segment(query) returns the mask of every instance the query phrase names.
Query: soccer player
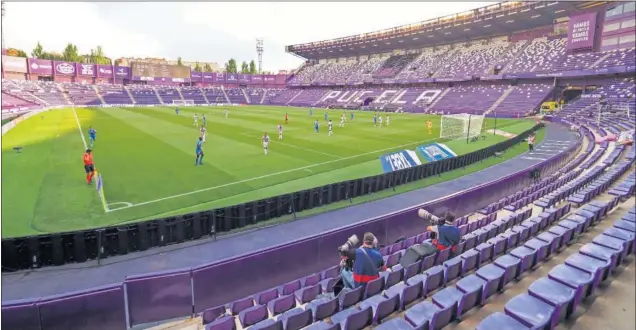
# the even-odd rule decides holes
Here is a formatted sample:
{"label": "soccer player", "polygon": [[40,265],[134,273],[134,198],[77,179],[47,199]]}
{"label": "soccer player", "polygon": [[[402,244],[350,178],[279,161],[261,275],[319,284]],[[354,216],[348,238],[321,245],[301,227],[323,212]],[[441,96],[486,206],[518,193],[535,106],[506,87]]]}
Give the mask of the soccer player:
{"label": "soccer player", "polygon": [[374,122],[374,126],[377,126],[377,113],[374,112],[373,120]]}
{"label": "soccer player", "polygon": [[328,122],[328,135],[331,136],[333,135],[332,126],[332,122],[330,119]]}
{"label": "soccer player", "polygon": [[201,138],[203,143],[207,142],[206,141],[206,129],[204,124],[202,127],[201,125],[200,134],[200,138]]}
{"label": "soccer player", "polygon": [[204,156],[202,149],[203,145],[203,141],[202,137],[199,137],[198,141],[197,139],[196,150],[196,155],[195,166],[198,165],[202,165],[202,160]]}
{"label": "soccer player", "polygon": [[206,124],[206,118],[205,114],[202,114],[203,126],[207,125]]}
{"label": "soccer player", "polygon": [[380,115],[379,118],[379,125],[380,129],[382,127],[383,119],[382,115]]}
{"label": "soccer player", "polygon": [[278,132],[279,136],[279,140],[283,140],[283,127],[280,123],[277,127]]}
{"label": "soccer player", "polygon": [[96,130],[90,126],[89,125],[88,133],[89,135],[90,146],[92,149],[95,142],[96,138]]}
{"label": "soccer player", "polygon": [[315,133],[318,134],[319,132],[319,123],[317,119],[316,119],[314,123],[314,125]]}
{"label": "soccer player", "polygon": [[310,107],[309,110],[309,115],[312,116],[313,114],[313,107]]}
{"label": "soccer player", "polygon": [[88,148],[83,156],[84,169],[85,168],[87,184],[91,184],[95,172],[92,154],[92,150]]}
{"label": "soccer player", "polygon": [[339,127],[344,127],[344,125],[346,118],[345,114],[344,113],[341,115]]}
{"label": "soccer player", "polygon": [[324,120],[327,121],[328,121],[328,115],[326,111],[324,115]]}
{"label": "soccer player", "polygon": [[193,126],[199,127],[198,126],[198,114],[195,113],[193,116]]}
{"label": "soccer player", "polygon": [[284,120],[285,118],[285,124],[288,124],[288,113],[285,113]]}
{"label": "soccer player", "polygon": [[176,115],[179,115],[180,109],[179,108],[175,108]]}
{"label": "soccer player", "polygon": [[229,110],[225,109],[225,117],[227,120],[228,116],[228,111]]}
{"label": "soccer player", "polygon": [[269,137],[267,134],[268,133],[264,133],[264,137],[263,135],[262,140],[264,150],[264,154],[267,155],[268,151]]}
{"label": "soccer player", "polygon": [[389,126],[390,122],[390,118],[389,115],[386,115],[386,126]]}
{"label": "soccer player", "polygon": [[429,120],[427,120],[427,124],[429,135],[433,134],[432,133],[432,122]]}
{"label": "soccer player", "polygon": [[350,114],[350,118],[353,122],[354,118],[354,114],[353,110]]}

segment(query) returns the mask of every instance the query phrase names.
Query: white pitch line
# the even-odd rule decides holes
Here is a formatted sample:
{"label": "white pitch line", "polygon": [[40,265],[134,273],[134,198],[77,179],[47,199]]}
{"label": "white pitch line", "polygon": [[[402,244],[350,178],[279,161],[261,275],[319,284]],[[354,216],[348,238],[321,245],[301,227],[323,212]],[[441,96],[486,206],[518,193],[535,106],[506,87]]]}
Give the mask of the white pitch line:
{"label": "white pitch line", "polygon": [[429,140],[418,141],[373,151],[365,153],[324,162],[278,172],[229,183],[197,190],[179,194],[165,197],[128,206],[109,210],[113,212],[129,208],[151,204],[167,200],[186,196],[199,193],[244,183],[279,175],[312,168],[345,160],[354,159],[358,157],[372,154],[389,150],[427,142],[436,140],[438,138],[428,139]]}
{"label": "white pitch line", "polygon": [[[341,159],[342,157],[322,152],[298,146],[283,142],[279,140],[272,140],[271,142],[274,144],[280,144],[291,147],[306,151],[315,153],[320,154],[331,157]],[[255,135],[254,134],[246,133],[240,133],[243,135],[251,137],[255,137]]]}
{"label": "white pitch line", "polygon": [[73,106],[73,111],[76,121],[77,125],[85,150],[89,148],[88,147],[87,143],[83,134],[82,128],[77,114],[75,109]]}

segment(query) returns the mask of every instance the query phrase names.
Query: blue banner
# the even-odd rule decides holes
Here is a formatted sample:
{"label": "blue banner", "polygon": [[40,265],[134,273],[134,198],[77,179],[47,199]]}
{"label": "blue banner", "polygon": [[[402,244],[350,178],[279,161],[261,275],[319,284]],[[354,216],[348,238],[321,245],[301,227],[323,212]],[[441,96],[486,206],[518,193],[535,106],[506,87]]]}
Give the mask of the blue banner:
{"label": "blue banner", "polygon": [[427,162],[432,162],[455,157],[457,156],[449,147],[444,144],[438,143],[425,144],[427,145],[418,146],[417,149],[423,156]]}
{"label": "blue banner", "polygon": [[417,155],[415,151],[409,150],[403,150],[401,151],[392,153],[381,156],[380,159],[384,173],[387,173],[421,165],[421,162]]}

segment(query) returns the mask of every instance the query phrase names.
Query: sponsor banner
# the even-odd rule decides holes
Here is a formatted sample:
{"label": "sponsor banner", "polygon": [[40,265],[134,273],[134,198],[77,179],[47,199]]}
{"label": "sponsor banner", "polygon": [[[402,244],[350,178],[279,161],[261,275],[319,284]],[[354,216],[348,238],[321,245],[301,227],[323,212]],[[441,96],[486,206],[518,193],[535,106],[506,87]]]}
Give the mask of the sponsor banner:
{"label": "sponsor banner", "polygon": [[283,74],[280,74],[275,76],[275,84],[280,85],[284,85],[286,82],[288,76]]}
{"label": "sponsor banner", "polygon": [[5,55],[2,55],[2,67],[4,72],[27,73],[27,58],[9,56]]}
{"label": "sponsor banner", "polygon": [[238,75],[236,74],[231,73],[227,73],[225,82],[229,84],[237,84],[238,82]]}
{"label": "sponsor banner", "polygon": [[210,83],[214,81],[214,76],[215,74],[211,72],[203,72],[202,75],[202,82],[210,82]]}
{"label": "sponsor banner", "polygon": [[383,172],[386,173],[405,169],[415,167],[422,164],[415,151],[411,150],[401,150],[403,151],[395,152],[390,154],[386,154],[380,157],[381,164],[383,169]]}
{"label": "sponsor banner", "polygon": [[249,84],[251,79],[249,78],[251,78],[249,74],[239,74],[238,77],[238,82],[241,84]]}
{"label": "sponsor banner", "polygon": [[76,71],[78,75],[94,77],[95,75],[95,65],[93,64],[89,64],[75,63],[76,67]]}
{"label": "sponsor banner", "polygon": [[202,76],[202,72],[192,71],[191,72],[191,81],[196,82],[202,81],[201,80]]}
{"label": "sponsor banner", "polygon": [[113,66],[111,65],[97,65],[96,67],[96,71],[97,77],[107,77],[109,78],[113,76]]}
{"label": "sponsor banner", "polygon": [[50,60],[46,60],[28,58],[28,67],[29,73],[40,75],[52,75],[53,73],[53,62]]}
{"label": "sponsor banner", "polygon": [[417,149],[423,156],[427,162],[432,162],[455,157],[457,156],[449,147],[444,144],[438,143],[430,143],[422,146],[418,146]]}
{"label": "sponsor banner", "polygon": [[[275,75],[263,75],[263,80],[264,84],[275,84]],[[302,85],[305,85],[303,82]],[[306,85],[310,85],[309,83]]]}
{"label": "sponsor banner", "polygon": [[118,78],[126,79],[130,79],[130,67],[122,66],[115,66],[115,76]]}
{"label": "sponsor banner", "polygon": [[72,76],[76,75],[76,72],[74,63],[63,61],[54,61],[54,73],[55,75],[68,76]]}
{"label": "sponsor banner", "polygon": [[594,46],[595,31],[596,29],[597,12],[592,12],[575,16],[570,16],[569,23],[569,29],[567,41],[567,49],[572,50],[590,48]]}
{"label": "sponsor banner", "polygon": [[600,68],[592,69],[576,70],[564,71],[560,72],[540,73],[527,73],[505,74],[503,75],[504,79],[529,78],[534,78],[571,77],[575,77],[593,75],[600,75],[633,72],[634,68],[633,66],[617,66],[619,67]]}
{"label": "sponsor banner", "polygon": [[250,84],[257,84],[259,85],[263,83],[263,79],[262,75],[252,75],[251,78]]}
{"label": "sponsor banner", "polygon": [[214,82],[217,83],[225,83],[226,79],[225,79],[226,77],[224,72],[218,72],[214,74]]}

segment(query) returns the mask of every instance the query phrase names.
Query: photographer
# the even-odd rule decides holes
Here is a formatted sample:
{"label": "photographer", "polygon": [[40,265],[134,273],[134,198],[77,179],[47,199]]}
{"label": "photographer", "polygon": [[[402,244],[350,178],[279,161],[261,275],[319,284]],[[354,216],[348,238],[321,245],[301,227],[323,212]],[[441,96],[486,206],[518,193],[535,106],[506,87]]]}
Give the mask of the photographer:
{"label": "photographer", "polygon": [[342,267],[341,272],[343,283],[346,288],[353,289],[365,285],[372,280],[379,278],[379,273],[380,269],[385,270],[384,262],[381,254],[377,249],[377,238],[370,232],[364,234],[362,245],[359,249],[354,247],[358,244],[358,239],[356,235],[351,236],[347,242],[338,249],[342,255],[341,265]]}
{"label": "photographer", "polygon": [[422,218],[430,221],[432,225],[427,227],[427,231],[431,232],[432,244],[440,251],[450,247],[452,248],[452,252],[455,252],[455,246],[461,242],[461,234],[459,229],[452,223],[455,219],[454,213],[446,212],[443,217],[439,218],[423,209],[418,210],[418,215]]}

